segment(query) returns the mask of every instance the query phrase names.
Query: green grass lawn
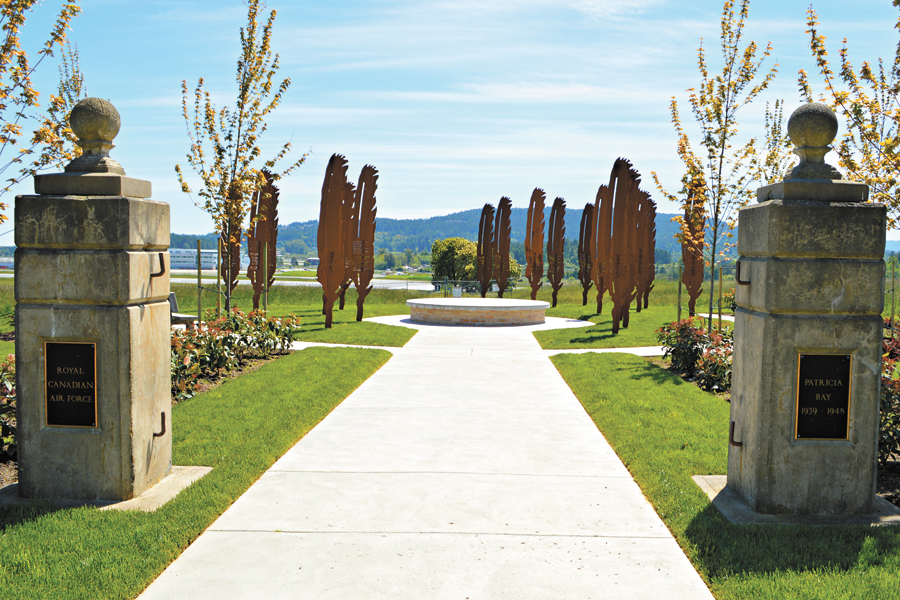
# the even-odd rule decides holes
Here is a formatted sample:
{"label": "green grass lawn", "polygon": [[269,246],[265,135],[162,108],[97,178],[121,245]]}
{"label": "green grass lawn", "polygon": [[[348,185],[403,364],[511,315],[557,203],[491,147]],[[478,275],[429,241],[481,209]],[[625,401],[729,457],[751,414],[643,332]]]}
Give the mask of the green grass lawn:
{"label": "green grass lawn", "polygon": [[[322,298],[320,287],[278,286],[270,290],[268,315],[279,316],[293,313],[301,317],[301,327],[298,339],[302,341],[345,344],[401,347],[417,332],[413,329],[368,322],[356,322],[356,289],[348,290],[344,311],[339,310],[335,302],[333,327],[327,331],[324,327],[325,317],[321,314]],[[365,301],[364,317],[409,314],[406,299],[423,296],[423,294],[401,290],[387,290],[373,289]],[[173,284],[172,289],[176,292],[180,312],[196,314],[197,305],[196,286]],[[234,291],[232,298],[234,305],[245,312],[252,310],[252,289],[239,286]],[[215,294],[210,292],[204,292],[203,299],[204,312],[215,307]]]}
{"label": "green grass lawn", "polygon": [[639,313],[632,311],[628,328],[620,328],[616,335],[612,334],[611,306],[604,306],[603,314],[597,315],[591,311],[597,306],[589,307],[565,305],[559,305],[546,311],[547,316],[590,321],[597,324],[589,327],[537,331],[533,334],[544,349],[608,348],[652,346],[659,345],[654,331],[664,324],[675,320],[675,310],[671,307],[660,307],[652,306]]}
{"label": "green grass lawn", "polygon": [[729,404],[638,357],[621,354],[586,354],[578,355],[558,355],[551,358],[588,413],[635,478],[644,493],[719,600],[780,600],[784,599],[827,600],[896,600],[900,595],[900,527],[834,527],[733,525],[723,519],[692,480],[691,475],[726,474]]}
{"label": "green grass lawn", "polygon": [[369,349],[312,348],[275,360],[252,372],[174,407],[172,416],[173,464],[212,466],[214,470],[154,513],[102,511],[91,508],[53,510],[46,505],[35,507],[0,507],[0,597],[7,599],[131,599],[139,593],[271,465],[390,357],[388,352]]}
{"label": "green grass lawn", "polygon": [[[272,307],[267,314],[271,316],[294,314],[301,317],[300,333],[296,337],[299,341],[397,347],[403,347],[415,334],[417,330],[405,327],[387,325],[364,321],[356,322],[356,302],[346,305],[344,311],[333,309],[333,321],[331,329],[325,329],[325,317],[322,313],[320,305],[313,306],[305,305],[280,305]],[[366,304],[364,317],[406,314],[394,305],[374,304],[370,306]]]}

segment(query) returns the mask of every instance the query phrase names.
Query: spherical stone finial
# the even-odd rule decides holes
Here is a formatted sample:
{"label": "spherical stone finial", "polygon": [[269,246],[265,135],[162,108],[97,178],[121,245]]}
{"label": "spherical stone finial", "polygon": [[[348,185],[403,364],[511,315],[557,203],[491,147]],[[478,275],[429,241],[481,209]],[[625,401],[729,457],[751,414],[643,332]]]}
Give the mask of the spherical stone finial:
{"label": "spherical stone finial", "polygon": [[838,120],[833,110],[822,102],[807,102],[795,110],[790,117],[787,124],[788,136],[795,146],[794,152],[799,156],[800,162],[785,179],[826,179],[833,180],[842,178],[841,174],[833,167],[825,163],[824,155],[831,150],[830,144],[834,141],[838,128]]}
{"label": "spherical stone finial", "polygon": [[118,111],[109,101],[98,98],[85,98],[76,104],[69,116],[69,124],[78,139],[78,144],[82,150],[82,155],[69,163],[65,168],[65,172],[85,172],[125,174],[124,169],[114,160],[109,157],[109,151],[115,146],[112,142],[120,130],[121,120]]}
{"label": "spherical stone finial", "polygon": [[111,143],[119,131],[121,123],[120,115],[116,109],[109,101],[98,98],[86,98],[77,103],[70,114],[69,121],[71,128],[80,141],[87,142],[96,142],[100,141]]}
{"label": "spherical stone finial", "polygon": [[789,118],[787,126],[790,139],[797,147],[809,146],[814,147],[822,147],[829,146],[833,141],[838,131],[838,120],[833,110],[824,103],[814,102],[808,102],[796,109]]}

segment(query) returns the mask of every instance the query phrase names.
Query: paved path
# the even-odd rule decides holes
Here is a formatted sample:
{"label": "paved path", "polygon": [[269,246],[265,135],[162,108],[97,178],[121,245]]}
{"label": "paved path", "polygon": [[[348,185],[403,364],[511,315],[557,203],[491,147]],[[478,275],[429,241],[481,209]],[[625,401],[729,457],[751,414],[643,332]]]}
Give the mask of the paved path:
{"label": "paved path", "polygon": [[[424,326],[409,343],[262,476],[146,590],[140,599],[389,599],[394,600],[469,599],[708,599],[713,597],[648,502],[530,333],[543,326],[489,328]],[[578,322],[552,319],[552,326],[579,326]],[[390,324],[404,321],[398,316],[376,319]]]}

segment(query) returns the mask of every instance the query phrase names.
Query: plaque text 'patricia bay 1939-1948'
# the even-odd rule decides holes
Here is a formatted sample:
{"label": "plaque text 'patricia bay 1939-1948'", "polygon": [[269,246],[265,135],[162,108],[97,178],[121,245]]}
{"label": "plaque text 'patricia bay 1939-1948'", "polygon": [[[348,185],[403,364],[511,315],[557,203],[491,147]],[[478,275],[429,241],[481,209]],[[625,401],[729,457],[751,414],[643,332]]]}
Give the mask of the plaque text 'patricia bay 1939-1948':
{"label": "plaque text 'patricia bay 1939-1948'", "polygon": [[52,426],[97,428],[96,355],[96,344],[87,342],[44,342],[45,369],[46,425]]}
{"label": "plaque text 'patricia bay 1939-1948'", "polygon": [[797,404],[795,439],[848,440],[849,432],[849,407],[851,380],[851,355],[821,354],[800,354],[798,369]]}

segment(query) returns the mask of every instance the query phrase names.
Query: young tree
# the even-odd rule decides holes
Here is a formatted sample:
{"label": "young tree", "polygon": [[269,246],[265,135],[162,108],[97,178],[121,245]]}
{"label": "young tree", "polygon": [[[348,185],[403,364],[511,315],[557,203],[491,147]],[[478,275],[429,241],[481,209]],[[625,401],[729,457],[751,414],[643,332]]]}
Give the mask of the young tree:
{"label": "young tree", "polygon": [[[886,66],[880,57],[875,66],[864,61],[858,71],[850,61],[846,37],[840,52],[840,72],[835,76],[827,59],[825,37],[818,33],[819,18],[811,6],[806,13],[811,50],[825,83],[828,96],[820,98],[846,119],[848,129],[835,149],[839,165],[846,170],[848,179],[869,184],[871,201],[886,204],[888,208],[888,228],[900,227],[900,153],[900,47],[899,43],[892,63]],[[801,93],[807,101],[813,101],[813,93],[805,70],[799,72],[799,84]],[[900,0],[893,0],[893,5],[900,8]],[[900,18],[894,27],[900,29]],[[837,89],[841,82],[845,89]]]}
{"label": "young tree", "polygon": [[[20,44],[20,32],[26,21],[27,14],[38,4],[37,0],[19,0],[0,3],[0,27],[3,31],[0,44],[0,173],[6,177],[6,186],[0,189],[0,197],[16,184],[49,166],[60,163],[63,159],[76,156],[65,144],[75,136],[66,137],[68,111],[65,104],[66,94],[61,93],[62,101],[52,96],[47,116],[42,119],[37,113],[39,93],[30,80],[45,58],[53,55],[54,48],[64,44],[69,23],[81,10],[76,1],[64,2],[46,41],[37,54],[38,58],[32,65]],[[32,123],[36,123],[28,142],[25,130]],[[0,214],[0,223],[8,219],[5,215]],[[0,202],[0,210],[6,210],[8,206]],[[29,158],[37,152],[37,157]]]}
{"label": "young tree", "polygon": [[[698,67],[702,78],[699,89],[689,88],[689,101],[693,115],[700,130],[700,145],[704,149],[700,157],[695,153],[679,115],[677,100],[673,97],[670,103],[671,118],[678,138],[677,152],[685,167],[684,184],[681,198],[666,192],[654,171],[653,176],[658,189],[665,197],[687,208],[686,202],[701,200],[706,207],[705,245],[710,249],[709,272],[713,281],[717,255],[722,251],[726,237],[730,237],[736,223],[738,209],[747,204],[755,191],[751,184],[759,179],[763,171],[762,165],[770,163],[769,155],[761,160],[755,138],[736,146],[738,130],[737,114],[771,84],[777,72],[777,62],[757,81],[757,75],[772,51],[769,43],[757,59],[758,45],[752,41],[741,49],[744,25],[748,17],[750,0],[741,0],[737,15],[735,11],[735,0],[725,0],[720,27],[720,44],[723,61],[722,72],[711,77],[702,40],[698,53]],[[690,238],[692,230],[682,217],[675,217],[681,226],[680,236]],[[709,318],[712,323],[713,297],[710,293]]]}
{"label": "young tree", "polygon": [[[188,90],[186,81],[182,81],[183,113],[191,145],[186,161],[201,179],[202,186],[197,193],[199,199],[194,203],[211,215],[216,229],[227,242],[223,258],[223,265],[241,264],[232,257],[240,253],[241,235],[248,213],[251,194],[266,184],[261,168],[266,168],[276,181],[290,173],[306,160],[306,153],[279,174],[274,166],[288,154],[292,143],[286,142],[274,156],[260,165],[260,138],[267,130],[266,118],[280,103],[291,82],[287,77],[276,86],[275,78],[279,65],[279,54],[273,54],[270,43],[276,12],[272,10],[265,25],[261,29],[256,19],[264,5],[260,0],[248,0],[247,26],[240,28],[241,54],[237,62],[236,80],[238,91],[234,109],[224,107],[218,110],[213,106],[209,92],[204,90],[204,80],[200,78],[193,94],[193,119],[188,114]],[[175,168],[183,192],[193,194],[179,164]],[[226,309],[230,311],[231,286],[226,286]]]}

